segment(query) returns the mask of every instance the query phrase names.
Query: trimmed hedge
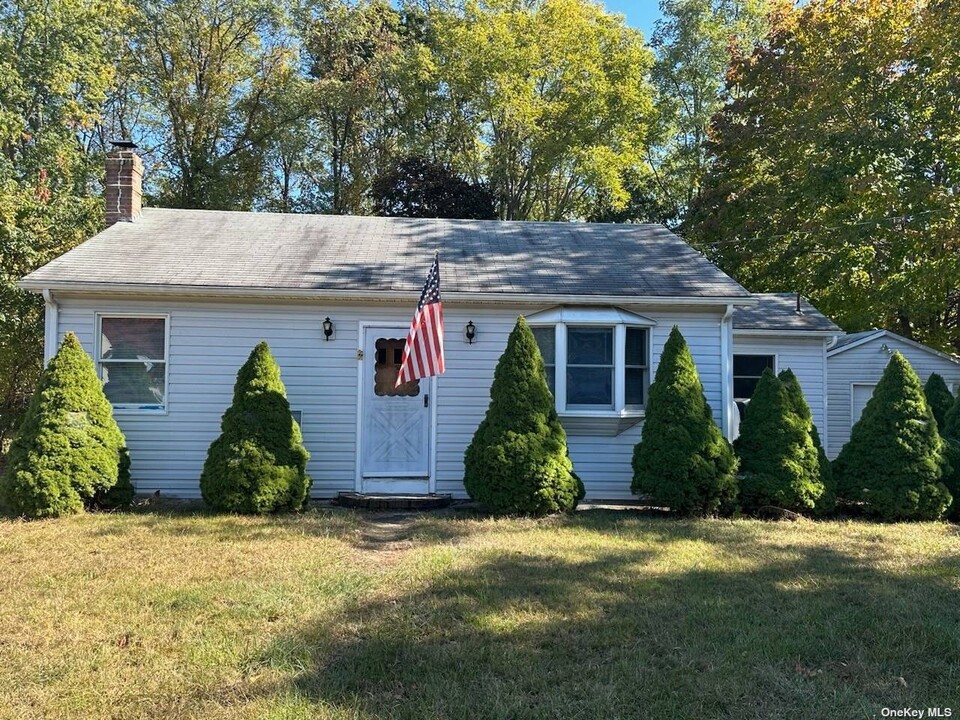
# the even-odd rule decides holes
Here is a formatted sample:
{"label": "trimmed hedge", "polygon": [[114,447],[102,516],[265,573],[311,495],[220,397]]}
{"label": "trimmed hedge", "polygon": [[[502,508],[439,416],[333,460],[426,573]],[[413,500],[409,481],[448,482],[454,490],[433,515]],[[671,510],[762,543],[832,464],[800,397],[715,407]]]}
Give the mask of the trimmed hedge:
{"label": "trimmed hedge", "polygon": [[52,517],[79,512],[85,507],[100,505],[111,506],[129,503],[133,496],[125,438],[115,420],[93,362],[73,333],[68,333],[41,376],[17,436],[11,446],[0,493],[5,504],[14,514],[31,518]]}
{"label": "trimmed hedge", "polygon": [[303,444],[299,426],[292,416],[278,366],[266,342],[260,342],[238,372],[232,404],[223,415],[220,435],[210,446],[200,480],[202,498],[214,508],[221,511],[262,514],[282,510],[298,510],[305,504],[312,483],[305,470],[309,455]]}
{"label": "trimmed hedge", "polygon": [[769,506],[799,512],[812,512],[825,490],[821,477],[820,460],[810,432],[811,422],[796,408],[794,399],[781,380],[769,369],[763,373],[747,407],[734,448],[740,459],[740,506],[747,512],[754,512]]}
{"label": "trimmed hedge", "polygon": [[945,435],[946,415],[955,402],[955,398],[948,388],[942,376],[932,372],[924,386],[924,393],[941,433]]}
{"label": "trimmed hedge", "polygon": [[497,365],[490,391],[491,401],[484,419],[477,429],[464,457],[464,484],[469,496],[497,514],[523,514],[537,516],[558,512],[571,512],[583,496],[584,490],[568,456],[565,432],[556,413],[554,401],[547,384],[543,361],[532,331],[521,316],[509,337],[506,348]]}
{"label": "trimmed hedge", "polygon": [[943,482],[948,466],[945,459],[944,444],[916,373],[901,353],[894,353],[859,420],[852,429],[849,442],[844,446],[834,464],[839,496],[848,501],[863,503],[867,514],[885,520],[930,520],[940,518],[953,499]]}
{"label": "trimmed hedge", "polygon": [[632,462],[634,474],[631,488],[634,493],[650,495],[658,505],[664,505],[681,514],[707,514],[732,509],[737,493],[737,461],[732,448],[713,419],[711,409],[706,400],[694,360],[679,329],[674,326],[664,347],[653,383],[650,388],[641,441],[635,446]]}

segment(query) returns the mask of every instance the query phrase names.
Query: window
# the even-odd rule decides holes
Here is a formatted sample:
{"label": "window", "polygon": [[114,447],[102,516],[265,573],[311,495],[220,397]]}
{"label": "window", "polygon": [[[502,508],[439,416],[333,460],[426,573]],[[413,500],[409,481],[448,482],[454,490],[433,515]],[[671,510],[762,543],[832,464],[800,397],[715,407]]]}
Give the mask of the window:
{"label": "window", "polygon": [[97,351],[97,366],[99,375],[104,384],[104,391],[114,408],[120,410],[153,411],[164,411],[166,407],[167,335],[167,317],[154,317],[99,316],[99,339]]}
{"label": "window", "polygon": [[567,327],[567,368],[566,373],[567,407],[575,406],[600,409],[614,409],[614,327]]}
{"label": "window", "polygon": [[776,355],[743,355],[735,354],[733,358],[733,389],[734,399],[742,416],[743,412],[755,389],[765,369],[769,369],[776,372]]}
{"label": "window", "polygon": [[548,385],[552,394],[555,394],[555,381],[556,373],[555,352],[556,348],[555,337],[556,335],[554,327],[535,327],[532,330],[544,361]]}
{"label": "window", "polygon": [[415,379],[397,386],[396,382],[400,372],[405,342],[405,338],[378,338],[375,345],[376,353],[374,372],[374,392],[376,396],[417,396],[420,392],[419,380]]}
{"label": "window", "polygon": [[[649,327],[629,325],[624,321],[613,324],[583,322],[594,319],[589,313],[581,312],[573,316],[569,325],[558,316],[556,324],[534,325],[532,329],[544,360],[548,384],[557,401],[558,412],[569,415],[600,416],[639,416],[644,406],[646,389],[649,381]],[[639,317],[620,312],[628,322]],[[530,322],[536,322],[539,318],[533,315]],[[625,319],[618,316],[614,320]]]}
{"label": "window", "polygon": [[626,343],[625,350],[625,406],[630,407],[642,407],[644,403],[647,367],[647,342],[648,330],[639,328],[627,327],[625,334]]}

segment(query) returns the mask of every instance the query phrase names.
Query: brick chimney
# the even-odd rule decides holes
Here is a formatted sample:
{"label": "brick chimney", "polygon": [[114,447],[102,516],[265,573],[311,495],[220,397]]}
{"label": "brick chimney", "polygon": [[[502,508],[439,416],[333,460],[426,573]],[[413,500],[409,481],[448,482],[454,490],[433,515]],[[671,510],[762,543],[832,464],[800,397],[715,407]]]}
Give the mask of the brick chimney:
{"label": "brick chimney", "polygon": [[135,151],[137,146],[129,141],[111,141],[113,148],[106,156],[105,180],[106,228],[118,222],[134,222],[141,214],[143,163]]}

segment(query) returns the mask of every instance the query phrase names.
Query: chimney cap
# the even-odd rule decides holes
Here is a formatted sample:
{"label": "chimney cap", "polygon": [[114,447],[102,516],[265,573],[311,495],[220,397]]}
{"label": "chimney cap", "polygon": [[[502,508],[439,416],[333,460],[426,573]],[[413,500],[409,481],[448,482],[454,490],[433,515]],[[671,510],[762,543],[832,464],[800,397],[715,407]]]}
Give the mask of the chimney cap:
{"label": "chimney cap", "polygon": [[132,150],[138,147],[136,143],[130,140],[122,140],[111,140],[110,142],[111,146],[115,149],[124,150]]}

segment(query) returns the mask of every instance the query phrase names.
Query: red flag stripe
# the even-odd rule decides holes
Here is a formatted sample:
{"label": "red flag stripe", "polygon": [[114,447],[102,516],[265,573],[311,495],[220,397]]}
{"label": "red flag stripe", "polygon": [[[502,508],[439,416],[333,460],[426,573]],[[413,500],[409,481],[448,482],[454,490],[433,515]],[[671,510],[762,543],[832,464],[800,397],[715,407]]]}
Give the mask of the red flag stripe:
{"label": "red flag stripe", "polygon": [[442,305],[440,297],[440,282],[439,259],[436,257],[423,290],[406,339],[397,385],[413,380],[440,374],[444,372],[445,367],[443,343],[443,322]]}

